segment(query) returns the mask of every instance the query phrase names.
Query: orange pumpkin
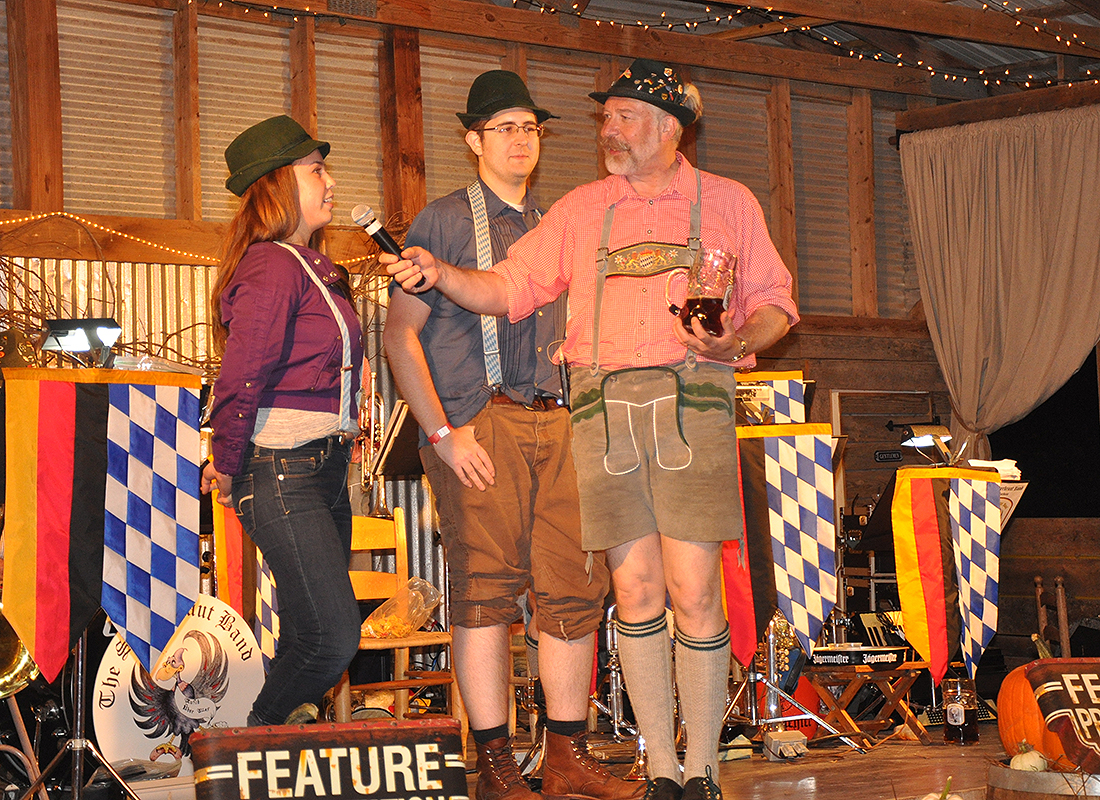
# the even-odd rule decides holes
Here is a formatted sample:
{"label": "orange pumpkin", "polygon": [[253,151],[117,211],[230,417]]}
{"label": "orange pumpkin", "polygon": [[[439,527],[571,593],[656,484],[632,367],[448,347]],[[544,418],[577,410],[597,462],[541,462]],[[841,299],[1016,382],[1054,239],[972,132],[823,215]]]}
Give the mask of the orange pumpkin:
{"label": "orange pumpkin", "polygon": [[1067,757],[1059,737],[1048,729],[1025,673],[1026,665],[1015,668],[1003,681],[997,699],[998,730],[1002,744],[1007,754],[1011,757],[1019,753],[1024,742],[1047,758],[1051,770],[1073,770],[1074,766]]}

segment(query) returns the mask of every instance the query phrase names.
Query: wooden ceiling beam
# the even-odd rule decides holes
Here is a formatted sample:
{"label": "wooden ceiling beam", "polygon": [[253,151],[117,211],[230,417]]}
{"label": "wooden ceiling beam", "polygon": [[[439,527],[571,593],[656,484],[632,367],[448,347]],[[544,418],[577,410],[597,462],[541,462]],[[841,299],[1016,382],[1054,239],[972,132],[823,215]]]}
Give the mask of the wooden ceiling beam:
{"label": "wooden ceiling beam", "polygon": [[741,41],[814,28],[819,26],[833,24],[835,20],[811,17],[793,17],[787,20],[749,25],[733,30],[720,31],[712,34],[706,34],[707,38],[728,41]]}
{"label": "wooden ceiling beam", "polygon": [[[976,96],[978,92],[960,93],[959,87],[947,87],[929,77],[925,71],[853,59],[845,55],[816,54],[745,42],[733,44],[690,34],[634,26],[608,25],[563,14],[544,14],[456,0],[434,0],[429,5],[417,0],[378,0],[376,17],[364,18],[377,23],[617,56],[630,58],[643,53],[649,57],[679,64],[797,80],[918,95],[952,97]],[[301,3],[305,0],[283,0],[288,4]]]}
{"label": "wooden ceiling beam", "polygon": [[996,97],[985,98],[901,112],[896,115],[896,129],[902,133],[996,119],[1075,108],[1100,103],[1100,84],[1090,81],[1080,84],[1037,89]]}
{"label": "wooden ceiling beam", "polygon": [[1088,46],[1077,44],[1073,46],[1100,55],[1100,27],[1053,22],[1046,26],[1047,32],[1037,32],[1030,25],[1018,25],[1015,19],[992,8],[986,11],[922,0],[768,0],[768,7],[773,11],[800,15],[833,18],[840,21],[908,32],[1046,52],[1065,52],[1070,49],[1064,42],[1057,41],[1055,34],[1061,35],[1063,40],[1070,39],[1076,34],[1078,41],[1086,42]]}

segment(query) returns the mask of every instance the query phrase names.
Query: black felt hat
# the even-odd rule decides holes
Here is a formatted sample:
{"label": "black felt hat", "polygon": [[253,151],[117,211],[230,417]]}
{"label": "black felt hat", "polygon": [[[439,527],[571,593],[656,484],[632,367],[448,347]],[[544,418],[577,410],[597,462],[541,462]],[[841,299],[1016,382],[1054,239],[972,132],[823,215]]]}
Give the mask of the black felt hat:
{"label": "black felt hat", "polygon": [[523,108],[532,111],[540,124],[551,118],[558,118],[547,110],[536,106],[525,84],[518,74],[505,70],[493,70],[480,74],[471,85],[468,96],[466,113],[456,113],[463,126],[469,130],[477,121],[489,118],[501,111],[512,108]]}
{"label": "black felt hat", "polygon": [[230,174],[225,187],[236,195],[241,196],[257,179],[279,167],[288,165],[318,149],[323,159],[330,151],[329,143],[315,140],[292,117],[281,115],[264,120],[252,126],[237,136],[225,151],[225,158]]}
{"label": "black felt hat", "polygon": [[592,92],[588,96],[603,104],[610,97],[621,97],[639,100],[653,105],[675,116],[685,126],[695,123],[697,116],[696,111],[684,105],[685,98],[684,85],[675,69],[661,62],[638,58],[630,65],[606,92]]}

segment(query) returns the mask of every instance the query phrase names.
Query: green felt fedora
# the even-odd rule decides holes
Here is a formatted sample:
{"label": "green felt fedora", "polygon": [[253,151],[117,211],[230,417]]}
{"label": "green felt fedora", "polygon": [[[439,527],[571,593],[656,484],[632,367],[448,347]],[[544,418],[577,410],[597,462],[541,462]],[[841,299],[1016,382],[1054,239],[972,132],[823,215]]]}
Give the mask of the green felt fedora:
{"label": "green felt fedora", "polygon": [[600,103],[605,103],[609,97],[619,97],[640,100],[655,106],[673,115],[685,126],[692,124],[697,120],[697,112],[685,105],[684,84],[676,70],[670,66],[661,62],[639,58],[630,65],[606,92],[592,92],[588,96]]}
{"label": "green felt fedora", "polygon": [[239,197],[260,177],[280,167],[290,164],[318,149],[323,159],[330,151],[329,143],[313,139],[300,124],[287,115],[280,115],[265,120],[250,127],[236,137],[225,151],[225,159],[230,175],[225,184],[227,189]]}
{"label": "green felt fedora", "polygon": [[478,121],[489,118],[501,111],[512,108],[523,108],[532,111],[540,124],[551,118],[558,118],[547,110],[539,107],[535,104],[522,78],[516,73],[505,70],[493,70],[481,74],[473,81],[468,94],[466,113],[456,112],[457,116],[465,128],[470,129]]}

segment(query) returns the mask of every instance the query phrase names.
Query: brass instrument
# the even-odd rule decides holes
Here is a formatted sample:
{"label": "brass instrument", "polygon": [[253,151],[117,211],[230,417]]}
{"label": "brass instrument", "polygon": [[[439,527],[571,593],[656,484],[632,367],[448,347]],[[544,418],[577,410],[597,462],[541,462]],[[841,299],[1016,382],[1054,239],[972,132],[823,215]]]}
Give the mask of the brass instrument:
{"label": "brass instrument", "polygon": [[2,605],[0,605],[0,699],[16,694],[38,675],[38,669],[29,653],[9,623],[2,615]]}
{"label": "brass instrument", "polygon": [[376,373],[365,368],[363,373],[367,383],[362,394],[359,423],[361,432],[359,439],[362,453],[360,483],[362,492],[361,503],[369,503],[369,508],[366,512],[367,516],[381,518],[392,518],[392,514],[387,507],[384,478],[375,473],[375,463],[382,447],[385,430],[385,409],[383,397],[376,390]]}
{"label": "brass instrument", "polygon": [[[17,758],[23,765],[31,781],[36,781],[40,774],[34,749],[14,695],[24,688],[39,675],[39,670],[27,650],[3,614],[3,608],[0,602],[0,699],[5,699],[22,749],[0,743],[0,750]],[[39,800],[49,800],[44,786],[37,793]]]}

